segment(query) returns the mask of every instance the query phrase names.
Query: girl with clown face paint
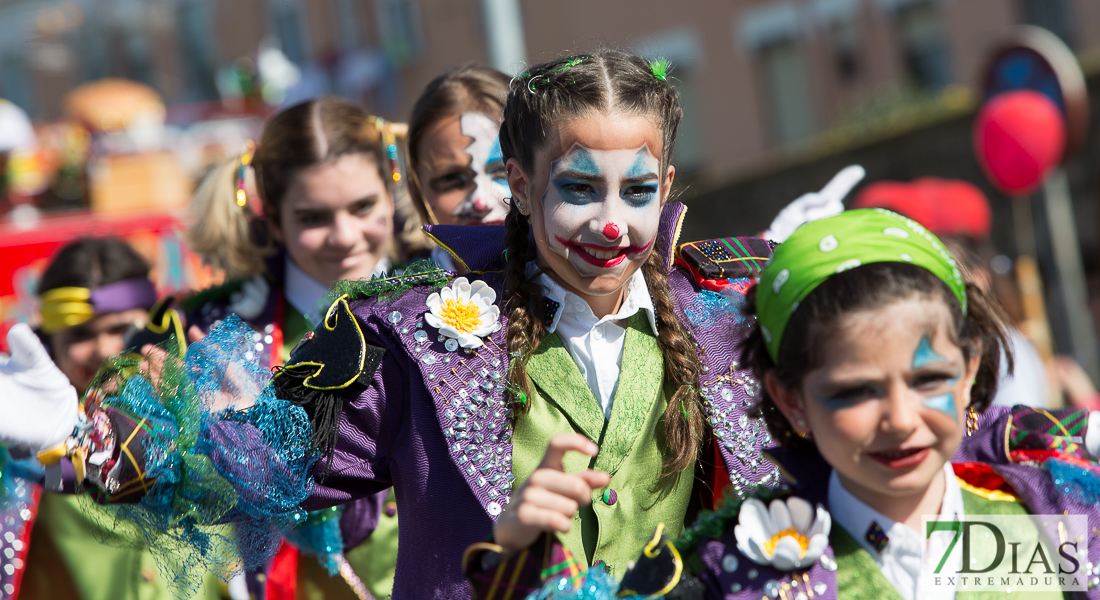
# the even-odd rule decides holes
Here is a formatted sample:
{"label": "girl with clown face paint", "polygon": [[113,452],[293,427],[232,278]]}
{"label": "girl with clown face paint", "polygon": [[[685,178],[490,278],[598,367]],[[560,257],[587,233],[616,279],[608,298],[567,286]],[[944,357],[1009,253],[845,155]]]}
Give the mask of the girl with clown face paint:
{"label": "girl with clown face paint", "polygon": [[[325,319],[276,372],[267,389],[288,405],[279,415],[307,417],[312,480],[297,508],[317,511],[393,487],[402,521],[393,598],[470,597],[462,566],[465,548],[494,534],[503,548],[522,549],[547,528],[558,532],[573,553],[619,577],[659,523],[676,536],[728,481],[737,489],[778,483],[778,472],[759,456],[768,436],[761,429],[734,429],[758,387],[733,357],[742,321],[710,310],[716,289],[735,296],[771,253],[768,243],[755,238],[730,238],[684,245],[706,248],[720,274],[704,279],[699,268],[679,265],[676,240],[686,208],[668,200],[675,172],[671,158],[682,108],[663,64],[618,51],[603,50],[540,64],[514,80],[503,113],[501,156],[512,198],[503,224],[474,227],[428,225],[425,229],[469,275],[459,277],[432,264],[413,264],[397,278],[338,282]],[[239,451],[220,440],[261,439],[282,449],[299,438],[240,414],[214,422],[202,448],[215,466],[236,469],[225,479],[236,483],[253,470],[284,468],[285,452],[240,468]],[[181,451],[137,430],[133,439],[172,456]],[[247,505],[267,516],[283,514],[246,489]],[[123,411],[122,401],[106,397],[96,410]],[[86,486],[128,485],[127,479],[86,482]],[[438,179],[417,171],[421,192]],[[569,508],[579,511],[575,519],[552,519]],[[203,486],[181,474],[180,486]],[[210,334],[229,335],[232,322]],[[410,150],[442,145],[419,146],[410,132]],[[453,124],[462,131],[461,111]],[[468,168],[472,158],[454,161]]]}

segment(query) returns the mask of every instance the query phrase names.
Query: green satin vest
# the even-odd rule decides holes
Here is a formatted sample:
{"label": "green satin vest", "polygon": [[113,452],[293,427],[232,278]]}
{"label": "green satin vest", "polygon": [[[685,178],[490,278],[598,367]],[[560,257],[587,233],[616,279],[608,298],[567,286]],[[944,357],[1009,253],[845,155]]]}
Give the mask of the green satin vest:
{"label": "green satin vest", "polygon": [[599,455],[593,459],[572,451],[563,459],[566,472],[579,472],[589,468],[605,471],[611,475],[610,487],[617,497],[613,505],[605,501],[605,490],[594,490],[592,505],[580,509],[570,533],[560,536],[568,549],[588,565],[603,560],[612,576],[620,578],[662,521],[668,534],[674,538],[681,533],[694,481],[694,468],[662,478],[664,435],[661,421],[669,396],[663,386],[663,356],[643,312],[627,320],[621,371],[609,420],[556,333],[546,337],[526,367],[533,386],[529,412],[516,417],[513,441],[513,469],[517,488],[539,465],[553,434],[574,432],[584,435],[601,446]]}

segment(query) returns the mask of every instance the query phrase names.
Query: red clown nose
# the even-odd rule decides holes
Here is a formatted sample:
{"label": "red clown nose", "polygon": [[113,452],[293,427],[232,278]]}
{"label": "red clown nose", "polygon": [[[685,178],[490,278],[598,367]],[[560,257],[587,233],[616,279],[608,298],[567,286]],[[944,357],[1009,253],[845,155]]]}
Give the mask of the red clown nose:
{"label": "red clown nose", "polygon": [[1063,116],[1055,104],[1043,94],[1028,89],[1000,94],[985,104],[975,120],[973,139],[978,160],[991,183],[1007,195],[1014,196],[1029,194],[1039,187],[1051,169],[1061,160],[1066,134]]}
{"label": "red clown nose", "polygon": [[620,233],[618,226],[611,222],[608,222],[603,229],[603,235],[610,240],[616,239],[619,237]]}

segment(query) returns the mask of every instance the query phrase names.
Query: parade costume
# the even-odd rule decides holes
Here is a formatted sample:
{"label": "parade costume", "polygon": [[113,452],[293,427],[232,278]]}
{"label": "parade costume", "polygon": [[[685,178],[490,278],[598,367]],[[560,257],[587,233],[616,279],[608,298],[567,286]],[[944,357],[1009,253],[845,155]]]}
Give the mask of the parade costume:
{"label": "parade costume", "polygon": [[[632,570],[621,577],[596,569],[584,570],[584,561],[555,535],[543,534],[531,547],[509,555],[497,544],[474,544],[468,551],[465,564],[476,598],[509,600],[535,593],[535,597],[586,600],[635,596],[685,599],[814,598],[884,598],[907,600],[947,589],[922,590],[923,575],[938,573],[948,559],[963,567],[947,573],[984,573],[970,568],[990,562],[969,560],[967,547],[947,546],[886,517],[843,487],[834,469],[817,450],[821,440],[805,445],[790,441],[764,452],[787,479],[781,487],[754,490],[747,499],[735,495],[715,512],[703,515],[679,537],[663,524],[653,529]],[[1061,597],[1060,585],[1071,585],[1100,599],[1100,542],[1093,525],[1100,516],[1100,414],[1082,410],[1051,412],[1024,407],[990,409],[980,417],[972,404],[965,413],[956,407],[953,392],[931,398],[940,388],[931,388],[920,401],[931,410],[949,413],[962,440],[952,460],[939,466],[946,483],[938,503],[941,517],[976,515],[1085,515],[1089,525],[1077,533],[1026,519],[1011,532],[1026,543],[1045,537],[1072,566],[1042,573],[1064,575],[1069,584],[1056,581],[1034,597]],[[778,359],[787,325],[808,296],[836,274],[871,263],[901,263],[925,269],[942,282],[966,319],[980,319],[968,311],[968,292],[955,261],[938,240],[918,223],[887,210],[850,211],[840,216],[804,225],[776,249],[755,290],[756,314],[763,348],[779,371],[787,366]],[[951,597],[993,598],[1020,592],[1024,582],[997,578],[997,590],[970,592],[964,584],[946,577]],[[833,294],[877,293],[876,289],[843,288]],[[858,385],[876,385],[882,375],[870,375]],[[789,438],[808,436],[805,421]],[[836,415],[836,427],[859,426]],[[870,392],[853,403],[880,401]],[[874,427],[890,428],[884,415]],[[979,381],[977,364],[969,375]],[[834,301],[832,295],[814,301]]]}
{"label": "parade costume", "polygon": [[[257,598],[272,600],[293,599],[299,590],[329,598],[346,598],[387,597],[391,590],[397,543],[397,517],[392,491],[383,491],[345,506],[315,512],[288,533],[289,546],[282,547],[269,565],[247,572],[248,590]],[[266,272],[247,280],[233,280],[221,286],[200,292],[181,302],[188,323],[207,331],[232,314],[237,314],[255,331],[250,336],[251,349],[244,355],[263,367],[276,367],[286,362],[298,341],[312,330],[328,288],[307,275],[281,251],[265,261]],[[390,266],[389,259],[383,259],[375,269],[375,274],[384,273]]]}
{"label": "parade costume", "polygon": [[[184,530],[196,548],[210,547],[199,525],[228,521],[242,522],[251,541],[239,548],[246,564],[273,553],[271,542],[286,525],[304,517],[300,509],[317,510],[362,498],[393,486],[402,517],[395,598],[468,597],[460,559],[466,546],[486,539],[509,497],[520,468],[545,447],[540,440],[514,442],[542,420],[555,420],[588,435],[602,434],[612,482],[580,529],[609,532],[637,539],[651,530],[661,464],[653,462],[657,434],[647,430],[666,396],[650,345],[654,336],[642,318],[632,318],[622,368],[649,374],[646,382],[620,377],[618,396],[608,420],[578,371],[549,334],[531,372],[541,412],[515,417],[510,410],[504,383],[508,365],[503,317],[495,303],[502,293],[502,227],[434,227],[428,229],[471,270],[473,282],[427,265],[411,265],[402,277],[333,284],[335,301],[319,326],[275,375],[252,368],[246,386],[235,384],[225,365],[238,364],[251,348],[251,333],[230,317],[190,350],[176,374],[152,384],[144,377],[128,377],[121,393],[104,394],[102,405],[87,410],[110,417],[112,436],[97,447],[121,460],[89,469],[85,485],[94,488],[109,509],[161,536]],[[714,435],[698,461],[717,466],[703,486],[672,485],[676,508],[656,508],[675,533],[687,518],[685,496],[700,497],[711,505],[716,482],[728,480],[741,492],[779,482],[778,472],[758,452],[771,439],[761,426],[749,424],[744,410],[756,393],[756,382],[738,368],[734,350],[744,323],[720,308],[726,297],[737,297],[771,252],[763,240],[735,238],[708,242],[706,263],[723,264],[737,280],[710,280],[705,290],[687,268],[674,265],[675,240],[686,208],[673,202],[663,209],[654,249],[669,272],[670,292],[680,320],[693,333],[702,361],[699,386]],[[587,559],[624,571],[623,554],[601,541]],[[181,415],[154,428],[133,426],[147,413],[163,414],[164,406]],[[226,411],[222,397],[256,402],[250,409]],[[205,480],[179,469],[185,460],[202,463]],[[162,460],[129,459],[136,443]],[[210,511],[207,499],[214,488],[226,500]],[[184,501],[198,509],[188,515],[170,509]],[[218,563],[217,552],[205,552],[195,559]],[[541,377],[537,364],[545,359],[547,376]],[[459,331],[455,319],[466,320]]]}
{"label": "parade costume", "polygon": [[[597,569],[589,570],[548,533],[528,549],[500,562],[485,558],[498,556],[500,549],[491,544],[474,545],[465,559],[476,599],[517,600],[535,592],[537,598],[610,599],[628,590],[644,597],[654,594],[672,598],[714,599],[805,598],[898,599],[903,597],[879,569],[890,543],[882,530],[846,531],[833,516],[825,548],[799,569],[757,564],[742,551],[735,530],[744,511],[742,500],[732,499],[715,512],[702,517],[680,538],[658,535],[648,553],[638,557],[638,566],[620,584]],[[982,416],[980,428],[967,437],[949,465],[957,479],[965,515],[1085,514],[1092,526],[1100,516],[1100,464],[1079,442],[1087,434],[1088,411],[1049,412],[1016,406],[1012,411],[995,407]],[[793,497],[832,513],[830,485],[833,470],[816,451],[794,453],[775,447],[767,452],[789,478],[787,487],[752,495],[766,506],[775,499],[789,501]],[[1079,577],[1088,584],[1088,598],[1100,598],[1100,539],[1091,534],[1081,546]],[[955,597],[992,598],[1001,596],[992,592],[965,592],[959,589]]]}

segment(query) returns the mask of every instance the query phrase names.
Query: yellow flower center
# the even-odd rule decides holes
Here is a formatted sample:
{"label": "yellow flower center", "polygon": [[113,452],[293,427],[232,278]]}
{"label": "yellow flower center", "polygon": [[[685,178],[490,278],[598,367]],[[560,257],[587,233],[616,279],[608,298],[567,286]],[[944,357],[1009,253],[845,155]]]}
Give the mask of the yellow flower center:
{"label": "yellow flower center", "polygon": [[792,527],[778,532],[763,544],[764,548],[769,555],[773,554],[777,543],[784,537],[790,537],[798,542],[801,548],[799,558],[803,557],[808,549],[810,540],[806,537],[795,528]]}
{"label": "yellow flower center", "polygon": [[471,333],[480,327],[480,308],[472,302],[448,299],[443,301],[440,308],[439,316],[447,326],[451,327],[461,333]]}

